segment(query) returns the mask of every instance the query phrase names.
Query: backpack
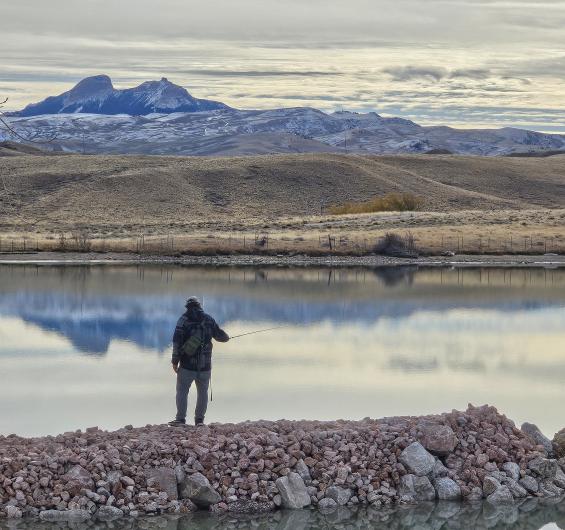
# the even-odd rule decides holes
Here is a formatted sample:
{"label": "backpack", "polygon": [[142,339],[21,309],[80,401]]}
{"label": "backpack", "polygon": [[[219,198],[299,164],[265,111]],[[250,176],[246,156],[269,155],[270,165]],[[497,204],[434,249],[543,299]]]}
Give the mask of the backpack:
{"label": "backpack", "polygon": [[188,339],[184,343],[181,349],[181,354],[185,357],[190,358],[195,356],[200,353],[201,350],[205,343],[205,333],[204,326],[200,323],[196,323],[193,328]]}

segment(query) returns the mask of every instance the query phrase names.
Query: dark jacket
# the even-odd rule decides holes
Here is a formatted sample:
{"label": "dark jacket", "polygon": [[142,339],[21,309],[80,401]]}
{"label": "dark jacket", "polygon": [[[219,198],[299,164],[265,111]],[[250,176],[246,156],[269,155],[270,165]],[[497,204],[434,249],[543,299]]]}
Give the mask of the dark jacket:
{"label": "dark jacket", "polygon": [[[180,361],[180,367],[194,371],[211,371],[212,343],[212,339],[221,342],[227,342],[229,338],[228,334],[220,328],[213,318],[198,307],[190,307],[186,311],[179,319],[176,326],[173,338],[173,345],[172,362],[175,364]],[[204,345],[199,354],[188,358],[181,354],[181,348],[189,337],[196,324],[203,325],[205,336]]]}

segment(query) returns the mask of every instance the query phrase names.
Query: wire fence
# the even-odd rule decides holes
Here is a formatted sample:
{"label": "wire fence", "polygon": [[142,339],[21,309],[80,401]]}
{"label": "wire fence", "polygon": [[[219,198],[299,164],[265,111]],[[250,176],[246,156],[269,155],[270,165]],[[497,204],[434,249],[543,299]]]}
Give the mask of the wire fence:
{"label": "wire fence", "polygon": [[[82,234],[44,238],[22,237],[0,237],[0,254],[17,254],[47,251],[56,252],[126,252],[140,254],[176,255],[183,254],[199,255],[220,254],[310,254],[364,255],[379,253],[383,236],[364,237],[330,233],[292,237],[265,233],[249,234],[192,236],[188,235],[141,235],[131,238],[100,238]],[[563,235],[548,236],[532,234],[516,234],[503,237],[489,236],[471,237],[463,235],[410,236],[410,244],[417,253],[426,255],[459,254],[565,254],[565,231]],[[405,238],[409,236],[398,233]]]}

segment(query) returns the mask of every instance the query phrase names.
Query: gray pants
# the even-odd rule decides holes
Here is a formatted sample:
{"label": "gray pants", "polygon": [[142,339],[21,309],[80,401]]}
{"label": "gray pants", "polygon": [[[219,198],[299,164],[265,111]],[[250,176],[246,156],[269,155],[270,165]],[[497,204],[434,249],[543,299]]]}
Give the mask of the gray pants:
{"label": "gray pants", "polygon": [[211,371],[201,372],[192,371],[179,367],[177,374],[176,397],[177,414],[176,419],[180,421],[185,421],[186,417],[188,401],[188,394],[193,381],[195,382],[197,391],[197,399],[195,413],[195,423],[203,422],[206,413],[208,402],[208,389],[211,375]]}

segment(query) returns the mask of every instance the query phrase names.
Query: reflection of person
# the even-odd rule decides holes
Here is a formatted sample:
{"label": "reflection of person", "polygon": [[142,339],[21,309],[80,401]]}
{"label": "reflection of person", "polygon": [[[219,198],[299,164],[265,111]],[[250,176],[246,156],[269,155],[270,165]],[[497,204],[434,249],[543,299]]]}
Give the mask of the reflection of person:
{"label": "reflection of person", "polygon": [[[197,390],[197,401],[195,411],[195,425],[203,425],[208,402],[208,390],[211,374],[212,339],[221,342],[227,342],[229,338],[228,334],[222,330],[211,316],[205,313],[197,297],[189,297],[186,303],[186,310],[177,323],[173,338],[173,346],[172,361],[173,369],[177,375],[176,398],[177,414],[175,420],[168,423],[172,425],[182,425],[186,423],[186,419],[188,395],[193,380]],[[183,349],[187,340],[198,333],[202,334],[201,344],[198,348],[196,354],[189,356],[183,353]]]}

